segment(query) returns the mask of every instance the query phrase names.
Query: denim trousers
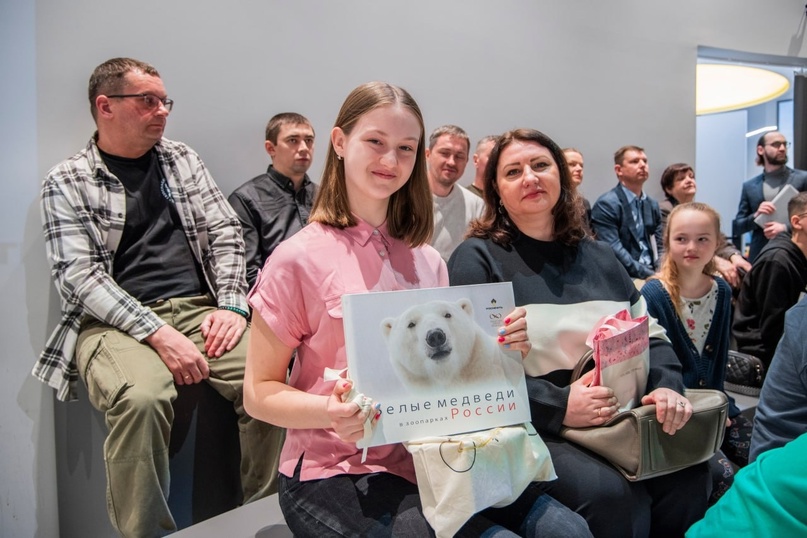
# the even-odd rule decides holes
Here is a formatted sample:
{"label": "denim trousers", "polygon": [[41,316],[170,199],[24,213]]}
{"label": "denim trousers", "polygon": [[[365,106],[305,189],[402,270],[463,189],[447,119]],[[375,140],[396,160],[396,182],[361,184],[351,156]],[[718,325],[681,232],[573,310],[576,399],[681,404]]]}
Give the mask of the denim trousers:
{"label": "denim trousers", "polygon": [[[150,346],[107,324],[88,317],[82,324],[76,351],[79,373],[86,385],[92,405],[104,414],[109,432],[104,443],[104,457],[107,479],[107,508],[112,525],[124,536],[161,536],[177,529],[167,503],[170,482],[168,452],[173,414],[172,402],[177,396],[172,374]],[[237,415],[241,449],[241,483],[245,503],[276,492],[278,463],[285,430],[248,417],[243,406],[243,380],[249,329],[233,349],[217,359],[208,359],[210,375],[206,382],[233,404]],[[206,357],[200,327],[205,317],[217,309],[211,297],[204,296],[159,301],[151,309],[170,325],[189,338]]]}
{"label": "denim trousers", "polygon": [[[389,473],[354,475],[345,474],[318,480],[299,481],[300,467],[299,463],[293,477],[279,476],[279,501],[287,524],[294,535],[301,538],[314,537],[432,537],[436,535],[423,515],[417,486],[403,478]],[[501,538],[517,536],[534,537],[587,537],[591,535],[584,519],[544,493],[545,483],[533,482],[515,502],[503,508],[489,508],[473,516],[457,533],[456,537],[492,537]]]}

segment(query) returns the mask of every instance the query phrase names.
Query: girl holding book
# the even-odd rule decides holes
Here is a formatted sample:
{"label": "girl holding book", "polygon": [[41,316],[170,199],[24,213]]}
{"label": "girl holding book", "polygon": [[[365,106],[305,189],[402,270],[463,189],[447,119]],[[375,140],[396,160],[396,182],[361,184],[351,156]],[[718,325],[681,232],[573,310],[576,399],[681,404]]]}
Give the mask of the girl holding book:
{"label": "girl holding book", "polygon": [[[706,204],[691,202],[675,206],[669,214],[663,240],[665,256],[660,273],[647,282],[641,291],[648,305],[648,311],[666,330],[681,363],[684,383],[687,388],[703,388],[723,390],[730,338],[731,310],[731,289],[723,279],[715,275],[715,254],[721,234],[719,216],[715,210]],[[740,466],[747,465],[752,423],[741,414],[733,399],[729,397],[729,414],[730,420],[722,446],[710,462],[713,484],[711,502],[717,501],[733,482],[733,471],[728,459]]]}
{"label": "girl holding book", "polygon": [[[322,378],[325,367],[341,371],[346,365],[341,303],[342,294],[445,286],[449,283],[445,265],[437,251],[427,245],[432,229],[432,201],[427,181],[424,152],[424,125],[419,107],[404,89],[375,81],[358,87],[346,98],[332,131],[321,184],[307,227],[279,246],[268,260],[249,299],[254,312],[245,377],[245,405],[251,416],[288,429],[279,467],[279,502],[287,523],[296,536],[429,536],[434,534],[423,515],[411,456],[401,444],[372,447],[365,462],[355,444],[361,437],[369,411],[340,397],[351,389],[349,380],[327,381]],[[536,536],[568,536],[589,535],[584,520],[544,493],[542,483],[532,483],[515,503],[500,509],[488,509],[472,517],[457,535]],[[523,309],[512,312],[501,342],[525,354],[529,350]],[[287,371],[294,348],[298,352],[287,381]]]}

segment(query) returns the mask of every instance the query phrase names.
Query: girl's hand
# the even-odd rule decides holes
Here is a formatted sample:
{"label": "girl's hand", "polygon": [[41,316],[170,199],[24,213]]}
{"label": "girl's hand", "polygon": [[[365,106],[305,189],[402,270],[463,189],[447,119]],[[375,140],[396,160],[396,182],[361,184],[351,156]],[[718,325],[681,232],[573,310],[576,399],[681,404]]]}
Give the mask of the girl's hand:
{"label": "girl's hand", "polygon": [[563,424],[568,427],[587,427],[601,425],[613,417],[618,411],[618,402],[612,389],[603,386],[589,387],[595,373],[591,370],[570,385],[570,392]]}
{"label": "girl's hand", "polygon": [[333,393],[328,397],[327,404],[327,413],[329,417],[331,427],[342,440],[348,442],[356,442],[362,438],[364,434],[364,423],[370,411],[361,409],[355,402],[342,402],[342,396],[350,391],[352,387],[352,382],[348,380],[337,380],[334,386]]}
{"label": "girl's hand", "polygon": [[691,416],[693,409],[691,404],[685,397],[670,389],[664,388],[658,388],[642,398],[641,403],[644,405],[655,404],[657,408],[657,418],[659,422],[663,424],[663,431],[669,435],[673,435],[684,426]]}
{"label": "girl's hand", "polygon": [[532,346],[528,338],[527,331],[526,310],[522,307],[518,307],[505,318],[503,326],[498,329],[498,343],[508,350],[517,350],[521,352],[522,360],[526,357]]}

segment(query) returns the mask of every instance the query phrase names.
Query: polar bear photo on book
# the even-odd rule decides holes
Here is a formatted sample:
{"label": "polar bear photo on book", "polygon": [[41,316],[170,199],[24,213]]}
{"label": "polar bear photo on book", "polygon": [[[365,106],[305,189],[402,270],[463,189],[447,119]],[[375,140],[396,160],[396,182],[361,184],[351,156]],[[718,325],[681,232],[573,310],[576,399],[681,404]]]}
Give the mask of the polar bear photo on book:
{"label": "polar bear photo on book", "polygon": [[422,392],[439,388],[458,388],[484,383],[488,384],[501,382],[514,387],[524,375],[523,367],[518,360],[503,353],[494,338],[475,323],[472,301],[464,298],[454,302],[437,300],[411,307],[398,316],[384,319],[380,325],[386,341],[392,366],[400,379],[413,392]]}

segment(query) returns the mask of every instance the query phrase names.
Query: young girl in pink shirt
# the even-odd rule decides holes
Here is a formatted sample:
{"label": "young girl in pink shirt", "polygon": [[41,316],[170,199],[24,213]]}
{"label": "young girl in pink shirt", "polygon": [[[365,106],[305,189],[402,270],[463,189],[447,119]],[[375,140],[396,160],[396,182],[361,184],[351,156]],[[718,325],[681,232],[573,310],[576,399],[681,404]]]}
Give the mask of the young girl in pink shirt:
{"label": "young girl in pink shirt", "polygon": [[[346,98],[332,131],[321,184],[307,227],[277,247],[267,262],[249,299],[254,311],[245,378],[245,406],[251,416],[288,429],[280,461],[279,502],[289,527],[296,536],[433,536],[422,512],[411,456],[400,443],[371,448],[364,463],[355,442],[361,438],[368,412],[340,399],[351,388],[349,380],[325,381],[322,374],[325,367],[340,370],[346,367],[341,304],[342,294],[448,286],[446,267],[438,253],[427,244],[432,232],[432,202],[427,180],[424,153],[424,123],[418,106],[405,89],[374,81],[358,87]],[[535,536],[540,525],[542,536],[584,536],[589,534],[583,519],[544,494],[542,483],[532,483],[516,502],[505,508],[485,510],[471,518],[457,535]],[[512,312],[501,342],[525,354],[529,349],[523,308]],[[298,353],[288,380],[287,371],[294,349]]]}

